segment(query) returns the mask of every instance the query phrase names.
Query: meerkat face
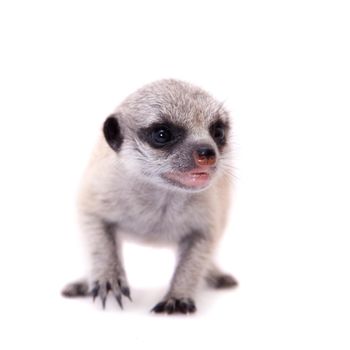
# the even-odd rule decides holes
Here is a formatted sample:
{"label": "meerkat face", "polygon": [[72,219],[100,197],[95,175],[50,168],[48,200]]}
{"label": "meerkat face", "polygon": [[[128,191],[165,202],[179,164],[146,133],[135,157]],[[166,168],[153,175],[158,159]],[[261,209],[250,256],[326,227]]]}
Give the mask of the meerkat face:
{"label": "meerkat face", "polygon": [[229,168],[229,125],[228,114],[221,105],[208,94],[202,90],[186,83],[172,80],[164,80],[147,86],[129,97],[113,115],[106,119],[104,126],[104,135],[111,148],[117,152],[127,171],[141,177],[146,181],[170,188],[191,191],[199,191],[208,187],[219,173]]}

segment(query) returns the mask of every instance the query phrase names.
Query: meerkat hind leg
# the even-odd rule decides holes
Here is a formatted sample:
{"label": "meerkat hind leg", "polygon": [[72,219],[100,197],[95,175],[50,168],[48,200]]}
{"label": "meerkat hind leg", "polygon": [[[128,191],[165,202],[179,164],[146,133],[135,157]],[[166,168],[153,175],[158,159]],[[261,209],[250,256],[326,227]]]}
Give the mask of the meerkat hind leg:
{"label": "meerkat hind leg", "polygon": [[238,286],[238,281],[231,275],[223,272],[213,264],[208,270],[205,277],[205,280],[208,286],[217,289],[224,289],[233,288],[237,286]]}
{"label": "meerkat hind leg", "polygon": [[89,290],[89,285],[87,280],[86,279],[82,279],[68,284],[63,288],[62,292],[61,292],[63,296],[68,297],[84,297],[90,295]]}

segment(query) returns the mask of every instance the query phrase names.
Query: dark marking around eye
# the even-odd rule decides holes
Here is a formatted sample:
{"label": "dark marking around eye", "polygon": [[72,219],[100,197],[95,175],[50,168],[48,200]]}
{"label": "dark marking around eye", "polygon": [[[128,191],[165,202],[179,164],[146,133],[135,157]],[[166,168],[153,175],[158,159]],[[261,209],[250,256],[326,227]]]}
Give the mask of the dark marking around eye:
{"label": "dark marking around eye", "polygon": [[211,135],[218,146],[220,148],[221,148],[226,145],[227,139],[227,135],[229,127],[228,122],[224,122],[220,119],[210,125],[209,130]]}
{"label": "dark marking around eye", "polygon": [[186,134],[186,130],[183,127],[167,121],[155,123],[146,128],[142,128],[138,131],[138,135],[141,140],[148,143],[152,148],[168,150],[172,148],[176,144],[182,140],[183,140]]}

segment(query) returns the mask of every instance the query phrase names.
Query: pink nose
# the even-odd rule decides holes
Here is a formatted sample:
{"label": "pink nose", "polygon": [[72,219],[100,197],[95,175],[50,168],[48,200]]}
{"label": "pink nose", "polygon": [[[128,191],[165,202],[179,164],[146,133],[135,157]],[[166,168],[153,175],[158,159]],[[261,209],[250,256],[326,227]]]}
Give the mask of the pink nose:
{"label": "pink nose", "polygon": [[210,167],[216,164],[216,154],[214,150],[214,149],[207,147],[199,147],[194,153],[194,159],[196,164],[200,167]]}

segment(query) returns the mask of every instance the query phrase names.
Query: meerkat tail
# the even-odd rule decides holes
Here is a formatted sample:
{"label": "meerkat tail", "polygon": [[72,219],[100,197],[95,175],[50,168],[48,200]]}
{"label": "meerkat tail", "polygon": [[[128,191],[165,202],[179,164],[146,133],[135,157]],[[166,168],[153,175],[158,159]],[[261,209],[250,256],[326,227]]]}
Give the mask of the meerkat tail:
{"label": "meerkat tail", "polygon": [[205,280],[208,286],[215,289],[222,289],[233,288],[237,286],[238,286],[238,282],[232,275],[225,273],[224,273],[217,268],[215,267],[211,267],[207,272],[206,277],[205,275]]}
{"label": "meerkat tail", "polygon": [[83,279],[68,284],[64,287],[61,293],[63,296],[68,297],[82,297],[90,295],[89,290],[89,285],[87,280]]}

